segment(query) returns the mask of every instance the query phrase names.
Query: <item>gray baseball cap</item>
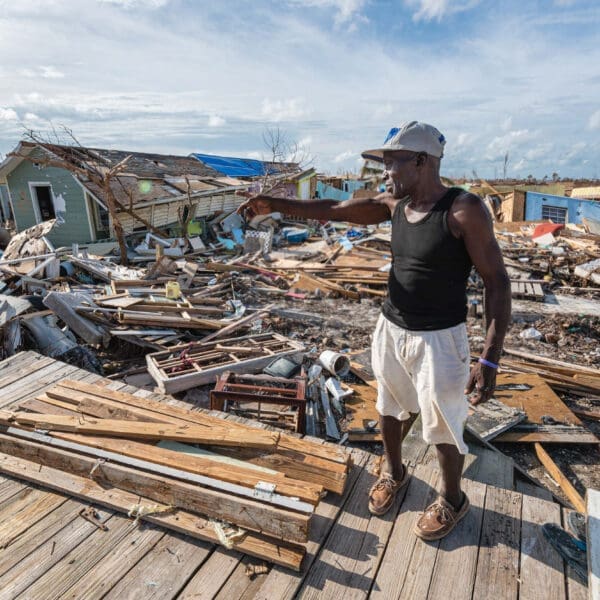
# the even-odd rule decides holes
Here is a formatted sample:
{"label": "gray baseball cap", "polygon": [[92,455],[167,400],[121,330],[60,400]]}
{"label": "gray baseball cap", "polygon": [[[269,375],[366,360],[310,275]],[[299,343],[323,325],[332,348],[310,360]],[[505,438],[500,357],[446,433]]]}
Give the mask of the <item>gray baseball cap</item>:
{"label": "gray baseball cap", "polygon": [[424,152],[430,155],[438,158],[442,157],[445,144],[445,138],[438,129],[428,124],[416,121],[403,123],[400,127],[395,127],[391,129],[381,147],[362,152],[362,158],[378,161],[383,161],[383,152],[387,151],[404,150],[416,152]]}

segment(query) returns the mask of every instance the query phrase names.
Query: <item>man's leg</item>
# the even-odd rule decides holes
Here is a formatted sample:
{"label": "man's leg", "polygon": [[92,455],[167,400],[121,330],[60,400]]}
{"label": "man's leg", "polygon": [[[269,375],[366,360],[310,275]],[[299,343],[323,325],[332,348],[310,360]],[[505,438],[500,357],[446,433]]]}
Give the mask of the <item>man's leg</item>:
{"label": "man's leg", "polygon": [[410,412],[410,418],[401,421],[392,416],[380,416],[380,423],[384,447],[384,454],[386,466],[380,470],[380,476],[369,492],[369,509],[372,514],[383,515],[392,507],[396,492],[408,482],[407,468],[402,464],[402,443],[417,415]]}
{"label": "man's leg", "polygon": [[404,477],[404,470],[402,460],[402,443],[418,414],[411,413],[408,419],[401,421],[391,416],[382,416],[380,420],[386,467],[385,472],[389,473],[394,480],[399,481]]}
{"label": "man's leg", "polygon": [[442,483],[440,491],[440,495],[444,498],[458,511],[463,501],[463,495],[461,489],[461,480],[464,463],[464,455],[460,454],[457,447],[451,444],[436,444],[436,450],[442,476]]}

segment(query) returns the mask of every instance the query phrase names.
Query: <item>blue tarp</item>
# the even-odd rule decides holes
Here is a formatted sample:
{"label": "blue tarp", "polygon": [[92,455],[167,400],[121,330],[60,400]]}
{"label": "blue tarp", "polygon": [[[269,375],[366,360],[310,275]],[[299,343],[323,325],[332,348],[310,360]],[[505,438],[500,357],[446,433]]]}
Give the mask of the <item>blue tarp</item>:
{"label": "blue tarp", "polygon": [[253,159],[217,156],[197,153],[193,153],[192,156],[208,166],[227,176],[236,177],[257,177],[278,172],[277,167],[271,163]]}

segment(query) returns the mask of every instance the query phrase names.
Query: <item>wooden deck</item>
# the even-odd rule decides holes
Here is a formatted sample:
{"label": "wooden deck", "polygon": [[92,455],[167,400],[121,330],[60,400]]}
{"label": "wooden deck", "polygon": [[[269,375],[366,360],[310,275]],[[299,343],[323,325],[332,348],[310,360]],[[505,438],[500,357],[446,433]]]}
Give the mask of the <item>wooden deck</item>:
{"label": "wooden deck", "polygon": [[[410,434],[405,446],[413,477],[389,514],[382,518],[372,517],[366,509],[367,492],[375,478],[369,473],[377,457],[361,450],[353,450],[355,462],[344,497],[330,495],[320,504],[311,526],[311,539],[301,574],[276,567],[251,579],[244,573],[248,565],[262,564],[258,560],[146,524],[136,525],[129,517],[99,508],[99,513],[107,519],[108,531],[102,531],[78,515],[86,503],[0,475],[0,598],[49,599],[111,598],[204,599],[354,598],[459,599],[586,599],[588,590],[569,574],[560,558],[544,540],[540,526],[545,522],[560,523],[566,516],[564,508],[540,496],[540,491],[524,483],[514,490],[512,461],[483,448],[467,457],[465,488],[473,507],[454,532],[441,542],[424,543],[411,532],[417,515],[431,499],[439,476],[432,451],[416,435]],[[0,363],[0,408],[19,405],[63,378],[97,381],[99,376],[27,351]],[[111,381],[109,387],[180,404],[174,400]]]}

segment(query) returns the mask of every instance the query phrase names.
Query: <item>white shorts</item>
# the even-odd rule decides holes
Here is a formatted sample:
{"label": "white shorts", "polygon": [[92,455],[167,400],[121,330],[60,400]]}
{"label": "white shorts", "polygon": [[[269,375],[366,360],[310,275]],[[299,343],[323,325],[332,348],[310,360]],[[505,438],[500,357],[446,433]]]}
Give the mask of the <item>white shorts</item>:
{"label": "white shorts", "polygon": [[392,416],[399,420],[407,420],[411,413],[421,412],[424,441],[430,444],[454,444],[461,454],[468,454],[468,448],[463,439],[463,435],[469,404],[464,393],[469,374],[469,359],[470,353],[465,323],[447,329],[431,331],[412,331],[401,328],[380,315],[373,337],[372,350],[372,367],[378,383],[377,412],[383,416]]}

